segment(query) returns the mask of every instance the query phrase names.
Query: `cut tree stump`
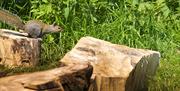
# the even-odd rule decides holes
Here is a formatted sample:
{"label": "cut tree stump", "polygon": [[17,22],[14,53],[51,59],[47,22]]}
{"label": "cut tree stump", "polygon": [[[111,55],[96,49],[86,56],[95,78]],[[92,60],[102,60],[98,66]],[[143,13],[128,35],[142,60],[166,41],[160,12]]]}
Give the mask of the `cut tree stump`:
{"label": "cut tree stump", "polygon": [[141,49],[129,48],[130,47],[115,44],[94,38],[90,37],[82,37],[78,42],[74,48],[64,56],[64,58],[59,61],[65,64],[65,65],[74,64],[83,64],[88,62],[92,65],[94,70],[93,69],[92,81],[88,91],[147,91],[147,86],[148,78],[154,75],[159,63],[160,57],[160,53],[155,51]]}
{"label": "cut tree stump", "polygon": [[45,71],[38,72],[25,74],[21,75],[17,75],[1,78],[0,79],[0,91],[87,91],[90,83],[90,79],[92,74],[93,68],[91,65],[87,64],[72,64],[74,65],[70,65],[62,67],[49,70]]}
{"label": "cut tree stump", "polygon": [[12,67],[21,66],[35,66],[39,61],[40,57],[41,43],[41,39],[29,38],[28,38],[26,33],[21,33],[9,30],[4,29],[0,29],[0,64]]}

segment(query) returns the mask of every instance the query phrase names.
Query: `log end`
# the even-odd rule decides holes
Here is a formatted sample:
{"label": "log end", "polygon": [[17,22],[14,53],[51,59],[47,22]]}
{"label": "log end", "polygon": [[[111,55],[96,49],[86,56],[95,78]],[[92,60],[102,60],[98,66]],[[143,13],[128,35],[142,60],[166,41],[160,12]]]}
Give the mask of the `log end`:
{"label": "log end", "polygon": [[0,60],[0,64],[12,67],[21,66],[35,66],[38,62],[40,58],[41,43],[41,39],[29,38],[26,33],[21,33],[14,31],[4,29],[0,29]]}

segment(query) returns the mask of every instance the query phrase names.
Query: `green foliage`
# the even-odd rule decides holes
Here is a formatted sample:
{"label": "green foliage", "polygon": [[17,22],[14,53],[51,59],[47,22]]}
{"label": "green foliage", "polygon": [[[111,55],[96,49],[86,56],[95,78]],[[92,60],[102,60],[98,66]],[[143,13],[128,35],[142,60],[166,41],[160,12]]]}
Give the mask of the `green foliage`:
{"label": "green foliage", "polygon": [[22,16],[26,16],[30,13],[29,12],[31,5],[30,0],[0,0],[0,7],[4,9],[8,10],[13,13],[21,16],[22,18]]}
{"label": "green foliage", "polygon": [[[161,63],[156,75],[149,83],[149,91],[178,91],[180,88],[179,81],[180,73],[180,64],[178,55],[180,55],[180,31],[180,1],[176,0],[27,0],[27,2],[23,4],[22,3],[23,0],[14,0],[8,2],[4,0],[2,0],[0,5],[4,8],[13,11],[15,11],[11,8],[15,8],[15,10],[24,12],[21,16],[24,20],[31,19],[38,19],[50,24],[51,23],[55,22],[64,28],[64,31],[61,33],[51,34],[44,37],[43,38],[41,61],[37,68],[18,68],[13,71],[7,70],[9,72],[22,72],[27,71],[29,72],[37,70],[43,70],[59,66],[58,62],[77,42],[81,37],[86,36],[92,36],[101,39],[109,41],[113,43],[126,45],[131,47],[140,48],[150,49],[160,51],[161,55]],[[18,3],[15,1],[19,1]]]}

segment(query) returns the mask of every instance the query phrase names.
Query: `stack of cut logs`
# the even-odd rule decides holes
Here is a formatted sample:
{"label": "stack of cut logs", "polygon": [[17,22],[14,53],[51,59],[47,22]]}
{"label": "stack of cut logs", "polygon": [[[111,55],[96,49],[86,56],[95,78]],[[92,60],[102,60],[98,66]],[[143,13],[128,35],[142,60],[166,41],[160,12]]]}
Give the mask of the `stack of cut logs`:
{"label": "stack of cut logs", "polygon": [[[130,48],[126,46],[114,44],[102,40],[86,36],[88,37],[82,37],[71,51],[70,51],[59,61],[63,66],[53,69],[45,71],[36,72],[10,76],[0,78],[0,91],[37,91],[41,90],[52,91],[147,91],[148,89],[147,87],[148,79],[154,75],[159,64],[160,57],[160,53],[155,51],[140,49]],[[12,32],[11,30],[0,29],[0,64],[8,67],[27,66],[36,66],[40,60],[41,40],[39,39],[29,38],[24,34],[16,32]],[[0,76],[4,73],[0,71]]]}

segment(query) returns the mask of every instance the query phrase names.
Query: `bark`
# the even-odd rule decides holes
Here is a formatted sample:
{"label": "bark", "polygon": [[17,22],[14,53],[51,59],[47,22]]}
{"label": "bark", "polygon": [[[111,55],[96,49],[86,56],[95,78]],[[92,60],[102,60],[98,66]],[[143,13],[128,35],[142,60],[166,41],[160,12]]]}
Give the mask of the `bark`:
{"label": "bark", "polygon": [[0,79],[0,91],[87,91],[88,88],[90,83],[90,78],[92,74],[92,70],[93,70],[92,66],[88,64],[75,64],[66,66],[63,67],[57,68],[50,70],[38,72],[33,73],[29,73],[21,75],[17,75],[1,78]]}
{"label": "bark", "polygon": [[35,66],[39,61],[40,57],[41,43],[41,39],[29,38],[26,33],[21,33],[9,30],[1,29],[0,30],[0,64],[12,67],[21,66]]}
{"label": "bark", "polygon": [[70,64],[79,64],[90,63],[93,67],[93,73],[92,80],[91,84],[89,88],[89,91],[145,91],[147,90],[147,86],[148,78],[149,77],[154,75],[159,63],[160,56],[159,52],[149,50],[141,49],[130,48],[126,46],[114,44],[105,41],[90,37],[84,37],[82,38],[81,38],[73,49],[65,55],[63,59],[61,60],[60,61],[67,65]]}

